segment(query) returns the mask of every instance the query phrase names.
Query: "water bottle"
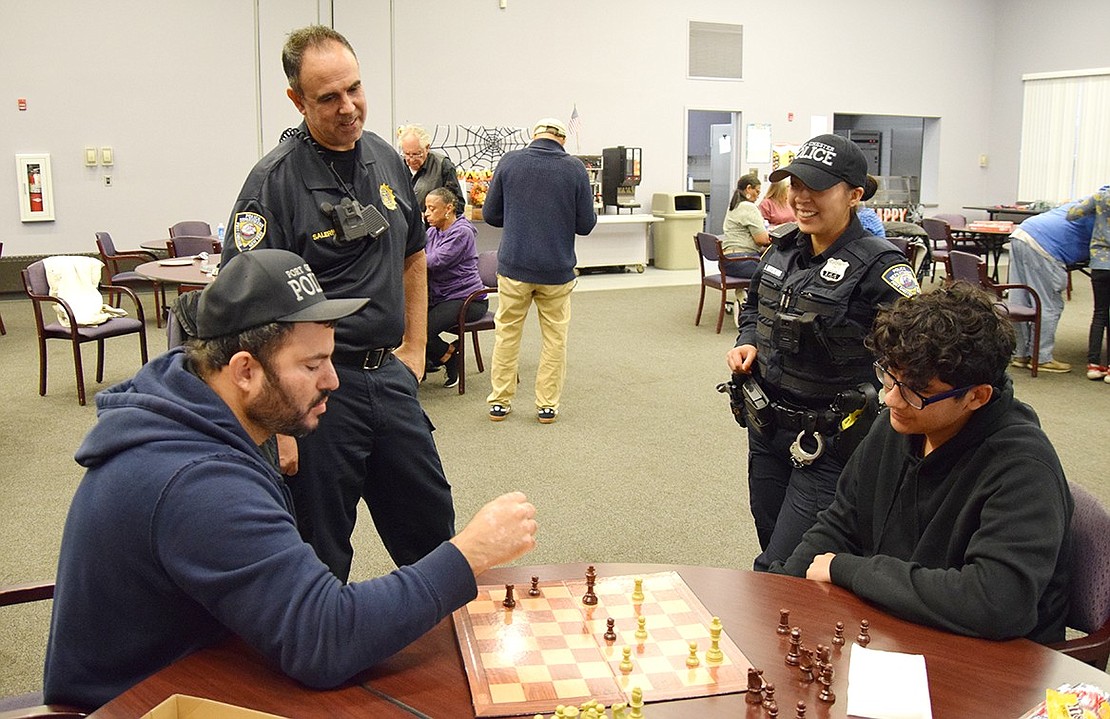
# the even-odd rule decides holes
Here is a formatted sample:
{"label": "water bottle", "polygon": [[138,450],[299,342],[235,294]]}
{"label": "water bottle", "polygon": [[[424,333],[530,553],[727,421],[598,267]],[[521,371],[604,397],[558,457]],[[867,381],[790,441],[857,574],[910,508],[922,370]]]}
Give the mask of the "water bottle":
{"label": "water bottle", "polygon": [[217,229],[217,239],[222,243],[224,240],[225,235],[226,227],[224,223],[219,223]]}

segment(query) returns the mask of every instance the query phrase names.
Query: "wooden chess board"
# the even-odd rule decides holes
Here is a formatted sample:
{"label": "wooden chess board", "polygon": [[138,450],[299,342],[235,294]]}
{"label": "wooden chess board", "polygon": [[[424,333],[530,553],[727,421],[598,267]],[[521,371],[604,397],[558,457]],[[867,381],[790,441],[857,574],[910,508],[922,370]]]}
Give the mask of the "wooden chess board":
{"label": "wooden chess board", "polygon": [[[745,692],[750,662],[724,631],[718,644],[725,658],[719,663],[706,662],[705,651],[710,645],[710,614],[676,571],[643,575],[643,602],[633,602],[634,576],[597,577],[595,588],[597,605],[584,606],[586,580],[540,581],[541,597],[528,596],[529,584],[516,586],[516,606],[510,610],[501,605],[505,597],[505,585],[479,586],[477,598],[452,615],[477,717],[529,715],[552,712],[558,704],[577,705],[593,698],[607,705],[629,701],[633,687],[640,687],[647,702]],[[633,670],[626,674],[619,669],[624,645],[631,647]],[[700,666],[688,669],[689,641],[697,641]],[[639,640],[634,635],[640,614],[646,618],[647,639]],[[616,642],[605,641],[606,618],[615,619]]]}

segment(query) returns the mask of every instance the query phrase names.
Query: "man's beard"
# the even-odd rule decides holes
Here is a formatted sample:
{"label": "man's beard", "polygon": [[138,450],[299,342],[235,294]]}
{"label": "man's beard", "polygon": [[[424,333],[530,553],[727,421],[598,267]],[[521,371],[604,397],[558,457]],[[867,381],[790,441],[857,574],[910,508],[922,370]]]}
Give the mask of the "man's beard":
{"label": "man's beard", "polygon": [[324,390],[310,403],[303,409],[296,406],[279,381],[274,380],[275,375],[270,370],[263,362],[264,382],[263,394],[256,401],[245,408],[246,416],[259,426],[272,433],[300,437],[307,435],[317,427],[308,425],[309,412],[330,395],[330,391]]}

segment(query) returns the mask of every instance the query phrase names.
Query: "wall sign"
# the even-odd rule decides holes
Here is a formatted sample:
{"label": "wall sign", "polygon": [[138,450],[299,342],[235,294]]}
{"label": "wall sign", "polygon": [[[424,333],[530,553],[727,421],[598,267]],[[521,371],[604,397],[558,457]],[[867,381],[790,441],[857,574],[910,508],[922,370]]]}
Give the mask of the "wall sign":
{"label": "wall sign", "polygon": [[22,222],[51,221],[55,220],[49,154],[16,154],[17,185],[19,189],[20,217]]}

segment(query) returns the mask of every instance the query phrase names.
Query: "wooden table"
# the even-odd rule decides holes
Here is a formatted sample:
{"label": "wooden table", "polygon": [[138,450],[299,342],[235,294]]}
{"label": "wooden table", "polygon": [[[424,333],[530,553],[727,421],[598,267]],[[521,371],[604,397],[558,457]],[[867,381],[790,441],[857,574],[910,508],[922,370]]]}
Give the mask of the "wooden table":
{"label": "wooden table", "polygon": [[1003,219],[1013,219],[1017,223],[1030,216],[1041,214],[1044,210],[1034,210],[1022,207],[999,205],[993,206],[963,206],[963,209],[978,210],[987,212],[989,220],[994,220],[999,217]]}
{"label": "wooden table", "polygon": [[158,252],[156,251],[167,252],[168,250],[168,238],[159,239],[140,242],[140,247],[146,250]]}
{"label": "wooden table", "polygon": [[[863,617],[870,621],[872,640],[868,648],[925,655],[934,717],[970,716],[1017,717],[1044,699],[1044,689],[1070,682],[1088,682],[1105,687],[1110,685],[1107,674],[1026,639],[997,642],[958,636],[896,619],[838,587],[794,578],[727,569],[666,565],[596,564],[599,577],[677,570],[708,610],[720,616],[727,632],[755,666],[764,669],[764,679],[775,684],[780,716],[793,717],[793,703],[806,699],[809,719],[846,717],[848,647],[833,653],[835,704],[816,702],[818,684],[804,685],[783,661],[789,642],[776,633],[780,608],[790,609],[790,624],[801,627],[807,644],[829,643],[836,620],[844,622],[850,643]],[[188,693],[292,717],[329,715],[404,716],[385,712],[406,708],[410,715],[448,719],[473,717],[470,693],[450,618],[406,649],[337,690],[322,693],[306,689],[264,665],[260,657],[237,641],[193,654],[132,688],[92,716],[113,718],[137,716],[172,693]],[[650,719],[762,717],[762,712],[748,712],[743,694],[648,704]],[[513,583],[525,587],[533,574],[546,580],[583,577],[586,564],[493,569],[481,577],[481,584]]]}
{"label": "wooden table", "polygon": [[188,264],[183,265],[171,264],[162,264],[177,258],[166,259],[144,263],[137,266],[135,272],[150,279],[164,283],[182,285],[208,285],[214,278],[210,275],[200,270],[200,259],[194,259]]}

